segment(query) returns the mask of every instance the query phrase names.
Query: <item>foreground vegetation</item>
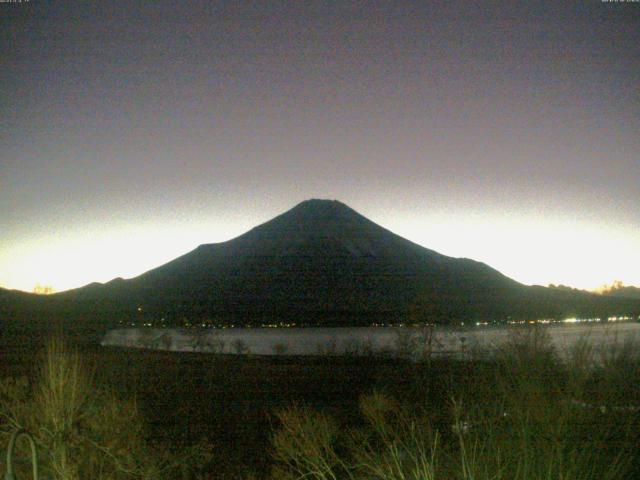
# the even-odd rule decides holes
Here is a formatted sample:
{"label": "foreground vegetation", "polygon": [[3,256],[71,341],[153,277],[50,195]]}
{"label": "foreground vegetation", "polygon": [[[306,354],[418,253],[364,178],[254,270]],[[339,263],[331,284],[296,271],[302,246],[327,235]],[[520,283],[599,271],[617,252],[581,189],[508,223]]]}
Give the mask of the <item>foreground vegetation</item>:
{"label": "foreground vegetation", "polygon": [[456,479],[465,480],[619,479],[638,478],[639,379],[640,369],[638,353],[631,344],[621,345],[599,353],[586,341],[577,347],[566,364],[561,364],[543,331],[535,329],[517,332],[498,354],[475,370],[475,383],[461,388],[451,385],[448,411],[430,403],[428,380],[425,386],[426,396],[420,401],[404,405],[388,395],[376,393],[362,397],[360,404],[364,425],[358,428],[345,429],[330,416],[305,408],[292,408],[279,411],[281,427],[273,436],[273,446],[277,463],[272,473],[273,479],[389,479],[406,480]]}
{"label": "foreground vegetation", "polygon": [[[84,345],[79,354],[62,341],[50,341],[36,363],[33,350],[4,351],[0,392],[0,445],[6,449],[9,433],[19,427],[28,429],[37,440],[43,477],[57,480],[146,478],[397,479],[407,480],[454,479],[617,479],[640,478],[640,410],[640,358],[633,344],[621,344],[600,352],[586,341],[578,345],[566,361],[561,362],[542,329],[517,330],[495,356],[467,361],[425,359],[415,362],[377,358],[296,358],[283,356],[266,358],[107,349]],[[18,478],[30,478],[27,443],[19,445]]]}
{"label": "foreground vegetation", "polygon": [[[175,478],[176,472],[188,472],[190,467],[198,465],[206,450],[192,446],[177,456],[157,445],[153,445],[145,439],[144,424],[134,400],[121,398],[112,390],[95,386],[89,369],[84,366],[79,354],[68,346],[63,340],[56,338],[48,342],[40,365],[30,378],[5,378],[0,385],[0,422],[3,445],[6,449],[8,437],[17,430],[26,430],[34,439],[39,455],[39,469],[44,478],[58,480],[139,478],[144,479]],[[26,479],[32,460],[26,442],[18,450],[20,460],[28,458],[29,462],[17,462],[13,467]],[[8,467],[0,462],[4,470]]]}

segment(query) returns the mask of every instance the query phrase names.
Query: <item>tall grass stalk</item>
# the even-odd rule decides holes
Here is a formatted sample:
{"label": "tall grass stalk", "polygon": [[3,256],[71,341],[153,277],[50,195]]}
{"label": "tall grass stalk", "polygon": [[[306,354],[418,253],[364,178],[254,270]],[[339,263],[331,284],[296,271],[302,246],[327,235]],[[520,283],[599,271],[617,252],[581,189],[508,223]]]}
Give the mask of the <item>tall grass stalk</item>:
{"label": "tall grass stalk", "polygon": [[272,436],[273,455],[280,465],[275,468],[273,474],[276,478],[285,479],[309,478],[319,480],[337,480],[351,477],[350,470],[346,469],[335,448],[338,434],[338,426],[331,418],[321,413],[305,408],[289,408],[276,413],[283,428]]}
{"label": "tall grass stalk", "polygon": [[80,462],[74,457],[82,454],[77,445],[79,425],[93,408],[89,403],[90,387],[90,376],[82,369],[78,353],[70,350],[60,338],[54,338],[48,342],[38,385],[33,402],[38,409],[39,431],[48,439],[44,442],[50,459],[50,464],[56,478],[67,480],[79,478],[78,466]]}
{"label": "tall grass stalk", "polygon": [[362,398],[360,404],[361,411],[367,422],[367,427],[352,432],[349,443],[352,457],[359,478],[373,478],[403,480],[434,480],[436,476],[438,441],[438,435],[422,417],[414,416],[390,398],[378,392]]}

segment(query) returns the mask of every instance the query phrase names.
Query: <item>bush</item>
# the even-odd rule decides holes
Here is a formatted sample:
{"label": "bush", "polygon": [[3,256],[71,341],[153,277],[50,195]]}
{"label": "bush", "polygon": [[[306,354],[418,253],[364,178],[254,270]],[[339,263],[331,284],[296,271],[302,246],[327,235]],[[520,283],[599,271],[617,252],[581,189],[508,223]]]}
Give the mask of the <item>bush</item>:
{"label": "bush", "polygon": [[433,430],[426,416],[413,414],[408,410],[401,407],[399,403],[388,397],[378,393],[361,398],[360,409],[366,421],[364,428],[353,431],[349,444],[357,478],[372,478],[402,480],[435,480],[437,457],[438,433]]}
{"label": "bush", "polygon": [[[493,376],[481,380],[486,384],[480,390],[481,401],[477,400],[478,392],[469,392],[466,399],[454,404],[454,422],[459,445],[461,478],[508,480],[565,479],[608,479],[631,478],[632,459],[636,456],[631,426],[638,421],[633,415],[610,415],[600,409],[581,401],[589,383],[594,382],[598,374],[597,370],[586,366],[592,351],[587,342],[578,344],[565,362],[561,361],[545,330],[536,328],[516,330],[497,354]],[[603,397],[615,395],[615,389],[600,383],[599,390]]]}
{"label": "bush", "polygon": [[282,427],[272,437],[273,455],[278,464],[273,468],[271,479],[286,480],[309,478],[320,480],[355,479],[431,480],[435,478],[435,459],[438,436],[423,419],[414,418],[396,402],[385,395],[376,393],[361,398],[360,407],[365,420],[365,427],[343,431],[331,417],[307,408],[292,408],[280,411],[277,415]]}
{"label": "bush", "polygon": [[237,339],[236,339],[232,342],[232,346],[235,353],[239,355],[245,355],[250,353],[250,349],[248,345],[243,339],[239,338]]}
{"label": "bush", "polygon": [[[161,479],[183,470],[186,464],[196,457],[205,462],[206,450],[199,446],[176,456],[161,448],[152,448],[145,440],[144,426],[134,401],[121,399],[108,391],[96,387],[92,381],[92,376],[82,364],[82,358],[62,340],[57,338],[48,342],[42,364],[33,381],[25,379],[4,379],[0,384],[0,425],[2,436],[1,446],[6,449],[10,433],[20,428],[27,430],[35,439],[40,459],[40,471],[43,477],[55,480],[98,479]],[[19,478],[28,478],[28,466],[24,460],[30,456],[21,442],[16,460],[23,460],[15,468]]]}
{"label": "bush", "polygon": [[[544,329],[515,330],[492,361],[477,367],[475,384],[465,391],[452,392],[448,422],[442,422],[442,413],[415,404],[410,408],[381,393],[363,397],[360,404],[363,427],[343,429],[332,418],[309,409],[289,409],[278,415],[282,427],[273,436],[274,458],[277,463],[272,475],[273,479],[315,479],[444,480],[597,480],[636,478],[638,471],[638,435],[639,411],[620,407],[626,404],[620,397],[620,390],[629,394],[624,397],[637,405],[639,397],[623,388],[625,375],[637,375],[637,355],[626,345],[610,351],[597,368],[585,368],[585,360],[594,353],[585,343],[573,350],[565,362],[560,359]],[[581,400],[595,387],[605,408]]]}
{"label": "bush", "polygon": [[287,480],[299,478],[308,478],[321,480],[345,478],[349,473],[343,468],[341,458],[336,451],[336,444],[339,432],[337,424],[329,417],[321,413],[305,408],[288,408],[277,413],[277,417],[283,427],[272,436],[273,456],[279,464],[273,469],[272,478],[280,480]]}

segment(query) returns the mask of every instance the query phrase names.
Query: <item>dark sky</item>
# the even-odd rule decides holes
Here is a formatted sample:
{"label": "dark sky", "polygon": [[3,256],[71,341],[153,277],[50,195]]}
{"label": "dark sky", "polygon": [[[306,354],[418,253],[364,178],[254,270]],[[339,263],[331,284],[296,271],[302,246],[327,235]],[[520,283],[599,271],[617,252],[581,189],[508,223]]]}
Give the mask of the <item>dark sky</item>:
{"label": "dark sky", "polygon": [[640,3],[568,2],[268,2],[111,1],[89,2],[33,0],[21,3],[0,3],[0,286],[31,290],[37,282],[62,290],[90,282],[137,275],[203,243],[227,240],[311,197],[339,199],[382,226],[441,253],[478,259],[525,283],[562,283],[588,289],[616,279],[640,286]]}

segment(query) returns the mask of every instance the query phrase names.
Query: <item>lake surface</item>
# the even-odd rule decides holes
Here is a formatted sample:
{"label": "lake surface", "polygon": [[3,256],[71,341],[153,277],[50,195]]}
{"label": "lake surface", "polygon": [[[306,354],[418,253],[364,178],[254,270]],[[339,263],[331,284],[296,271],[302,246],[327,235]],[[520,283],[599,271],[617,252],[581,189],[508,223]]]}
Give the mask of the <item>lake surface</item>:
{"label": "lake surface", "polygon": [[101,343],[106,346],[160,349],[175,351],[199,351],[232,354],[295,355],[344,354],[366,355],[374,353],[418,358],[429,352],[434,355],[467,355],[471,352],[492,352],[515,335],[530,334],[535,330],[548,333],[553,344],[561,352],[567,352],[578,342],[584,340],[590,341],[597,350],[630,342],[640,343],[640,322],[629,322],[558,324],[527,326],[494,326],[463,328],[437,327],[432,329],[423,327],[371,327],[325,328],[181,329],[129,328],[112,330],[106,334]]}

